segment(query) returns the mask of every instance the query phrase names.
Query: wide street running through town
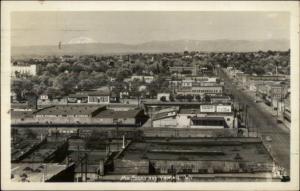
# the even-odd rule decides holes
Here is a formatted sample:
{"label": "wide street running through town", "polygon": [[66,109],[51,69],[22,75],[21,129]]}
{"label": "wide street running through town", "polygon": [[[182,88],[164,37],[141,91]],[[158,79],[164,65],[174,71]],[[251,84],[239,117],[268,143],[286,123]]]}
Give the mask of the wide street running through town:
{"label": "wide street running through town", "polygon": [[220,77],[224,79],[225,87],[234,97],[235,101],[239,102],[242,105],[247,105],[248,121],[248,126],[252,132],[256,130],[262,138],[264,143],[270,148],[270,152],[274,159],[276,164],[277,164],[285,169],[288,176],[290,172],[290,130],[281,123],[278,123],[276,119],[268,112],[262,108],[256,103],[254,101],[251,97],[236,87],[231,79],[227,76],[223,70],[220,70]]}

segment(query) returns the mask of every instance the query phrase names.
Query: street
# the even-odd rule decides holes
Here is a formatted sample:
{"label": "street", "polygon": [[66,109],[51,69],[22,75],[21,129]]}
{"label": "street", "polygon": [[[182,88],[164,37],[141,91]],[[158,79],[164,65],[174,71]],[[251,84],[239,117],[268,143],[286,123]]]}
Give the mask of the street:
{"label": "street", "polygon": [[[235,101],[236,101],[243,105],[247,105],[248,115],[248,123],[249,131],[257,131],[259,135],[263,138],[264,143],[270,148],[270,152],[274,159],[276,164],[286,169],[285,170],[289,176],[290,170],[290,133],[288,129],[281,124],[277,122],[275,118],[269,113],[262,109],[258,104],[254,102],[252,98],[242,91],[238,90],[233,84],[231,79],[224,73],[221,69],[220,76],[224,81],[226,90],[231,93],[234,97]],[[271,141],[266,140],[266,137],[270,137]]]}

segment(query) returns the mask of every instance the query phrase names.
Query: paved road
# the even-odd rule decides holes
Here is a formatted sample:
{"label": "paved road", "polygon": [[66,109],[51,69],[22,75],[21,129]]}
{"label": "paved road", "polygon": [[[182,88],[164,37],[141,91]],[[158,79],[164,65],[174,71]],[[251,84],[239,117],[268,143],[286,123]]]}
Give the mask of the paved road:
{"label": "paved road", "polygon": [[254,102],[252,98],[242,91],[237,89],[230,79],[225,75],[222,71],[219,76],[224,79],[226,89],[234,95],[235,101],[239,101],[242,104],[248,105],[248,111],[249,121],[251,121],[249,128],[250,128],[250,131],[256,131],[264,138],[269,135],[272,139],[271,143],[263,139],[266,144],[271,146],[270,152],[274,158],[275,162],[280,166],[285,168],[288,174],[290,173],[290,133],[288,129],[281,124],[278,124],[275,118],[269,113],[263,110],[259,105]]}

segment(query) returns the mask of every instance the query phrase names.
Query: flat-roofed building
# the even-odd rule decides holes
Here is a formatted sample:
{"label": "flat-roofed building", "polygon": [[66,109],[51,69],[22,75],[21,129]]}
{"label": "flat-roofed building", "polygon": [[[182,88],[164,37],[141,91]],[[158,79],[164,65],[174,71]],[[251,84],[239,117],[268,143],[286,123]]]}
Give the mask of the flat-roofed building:
{"label": "flat-roofed building", "polygon": [[198,96],[196,95],[203,96],[205,94],[210,94],[214,93],[215,94],[219,94],[223,93],[224,87],[225,86],[217,85],[214,85],[210,86],[198,86],[188,87],[182,88],[177,90],[176,94],[179,95],[187,95]]}
{"label": "flat-roofed building", "polygon": [[11,76],[16,78],[17,74],[26,75],[35,76],[37,72],[37,66],[35,65],[12,65],[11,68]]}
{"label": "flat-roofed building", "polygon": [[94,119],[92,120],[97,121],[98,124],[111,125],[142,125],[148,118],[144,113],[144,111],[139,109],[136,109],[124,111],[116,111],[109,109],[108,109],[99,113],[92,118]]}
{"label": "flat-roofed building", "polygon": [[65,125],[63,124],[72,125],[93,125],[91,126],[100,125],[114,126],[117,124],[136,127],[141,125],[149,118],[144,114],[144,110],[140,109],[130,108],[125,109],[120,107],[113,109],[115,107],[108,107],[112,109],[107,109],[106,106],[83,104],[85,105],[79,104],[73,105],[58,105],[47,107],[34,111],[24,112],[26,111],[16,112],[12,112],[12,124],[17,126],[20,125],[42,125],[46,126],[57,125]]}
{"label": "flat-roofed building", "polygon": [[114,161],[114,172],[118,174],[147,175],[145,174],[160,175],[165,175],[188,174],[192,175],[201,174],[217,174],[220,176],[227,174],[236,175],[240,173],[252,175],[253,178],[260,175],[260,173],[263,173],[269,177],[272,177],[274,165],[272,157],[262,143],[260,139],[256,138],[190,138],[189,140],[170,138],[167,140],[149,139],[143,142],[132,142]]}
{"label": "flat-roofed building", "polygon": [[[229,110],[224,111],[222,110],[216,110],[216,107],[210,107],[208,108],[206,107],[211,105],[203,105],[205,109],[181,109],[178,113],[176,117],[177,123],[177,128],[191,128],[189,127],[198,128],[196,127],[200,128],[203,126],[199,125],[198,126],[195,124],[200,124],[200,122],[198,123],[195,121],[210,121],[209,124],[210,128],[214,129],[216,126],[219,127],[221,126],[220,124],[222,123],[222,128],[237,128],[238,126],[238,121],[236,117],[235,118],[233,112],[229,112]],[[212,121],[217,121],[213,126],[214,122],[210,122]],[[222,121],[222,122],[219,123],[219,121]],[[228,109],[227,106],[226,109]],[[194,122],[192,120],[193,118]]]}

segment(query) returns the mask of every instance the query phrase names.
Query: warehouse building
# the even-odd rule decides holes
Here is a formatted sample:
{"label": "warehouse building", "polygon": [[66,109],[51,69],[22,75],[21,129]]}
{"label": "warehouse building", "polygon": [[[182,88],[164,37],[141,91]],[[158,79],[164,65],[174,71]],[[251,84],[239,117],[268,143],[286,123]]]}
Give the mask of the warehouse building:
{"label": "warehouse building", "polygon": [[47,107],[31,112],[26,112],[22,111],[18,112],[14,111],[12,114],[12,124],[15,125],[21,124],[42,125],[63,125],[67,124],[72,125],[77,125],[81,124],[90,125],[105,125],[112,126],[117,124],[131,126],[140,126],[149,118],[144,114],[144,110],[140,109],[129,109],[125,110],[124,108],[116,107],[115,111],[113,106],[109,110],[106,106],[92,105],[56,105]]}
{"label": "warehouse building", "polygon": [[167,140],[160,140],[154,139],[143,142],[134,142],[124,149],[121,155],[114,160],[114,173],[142,175],[153,174],[169,175],[174,174],[212,174],[225,173],[229,174],[244,173],[251,173],[254,178],[256,173],[265,173],[271,175],[274,167],[273,160],[271,156],[262,143],[260,139],[252,138],[198,138],[186,140],[180,139],[173,139],[171,138]]}

